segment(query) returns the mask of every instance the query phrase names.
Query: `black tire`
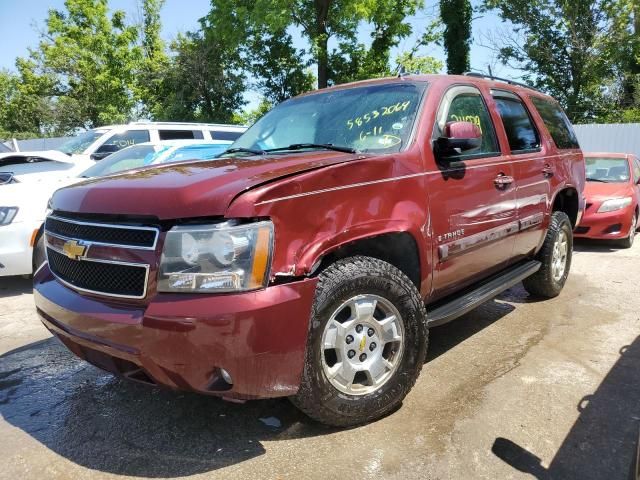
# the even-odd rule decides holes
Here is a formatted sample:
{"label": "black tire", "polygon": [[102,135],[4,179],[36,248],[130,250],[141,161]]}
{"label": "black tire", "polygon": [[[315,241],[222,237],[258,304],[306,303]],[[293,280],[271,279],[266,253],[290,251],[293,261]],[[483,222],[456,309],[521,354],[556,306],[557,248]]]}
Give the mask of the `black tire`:
{"label": "black tire", "polygon": [[631,228],[629,234],[625,239],[619,240],[618,244],[623,248],[630,248],[633,246],[636,232],[637,220],[636,214],[634,212],[631,222],[632,227]]}
{"label": "black tire", "polygon": [[35,274],[36,270],[46,261],[46,255],[44,243],[44,233],[40,232],[35,243],[33,251],[33,273]]}
{"label": "black tire", "polygon": [[[573,247],[573,235],[571,222],[566,214],[560,211],[556,211],[552,213],[548,230],[543,245],[536,258],[541,264],[541,268],[534,274],[522,281],[523,285],[527,292],[534,296],[546,298],[552,298],[558,296],[564,286],[569,273],[571,264]],[[558,279],[554,278],[552,271],[552,263],[554,246],[561,232],[565,233],[567,238],[568,246],[564,271],[563,275]]]}
{"label": "black tire", "polygon": [[[389,263],[370,257],[357,256],[339,260],[320,273],[313,306],[304,369],[298,394],[291,398],[292,403],[310,417],[324,424],[341,427],[355,426],[381,418],[397,408],[416,382],[426,357],[428,338],[425,307],[419,292],[409,278]],[[351,395],[342,392],[329,382],[322,366],[323,359],[322,339],[325,328],[333,313],[346,301],[359,295],[373,295],[381,297],[391,303],[400,315],[404,332],[404,338],[396,370],[389,376],[388,380],[373,392],[360,395]]]}

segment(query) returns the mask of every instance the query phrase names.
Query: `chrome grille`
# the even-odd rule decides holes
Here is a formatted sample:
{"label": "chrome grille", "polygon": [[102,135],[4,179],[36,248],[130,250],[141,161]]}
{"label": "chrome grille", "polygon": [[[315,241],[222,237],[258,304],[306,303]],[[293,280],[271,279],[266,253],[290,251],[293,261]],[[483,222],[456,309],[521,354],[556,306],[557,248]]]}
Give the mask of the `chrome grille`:
{"label": "chrome grille", "polygon": [[46,218],[45,229],[52,234],[63,237],[86,241],[98,244],[105,245],[126,247],[144,249],[154,249],[156,244],[159,231],[157,228],[149,227],[93,223],[80,221],[54,216],[50,216]]}
{"label": "chrome grille", "polygon": [[[52,215],[45,220],[45,233],[46,251],[50,270],[60,282],[79,291],[101,295],[123,298],[140,299],[146,297],[150,265],[146,263],[153,254],[139,252],[135,255],[127,254],[125,250],[154,250],[158,240],[159,228],[124,224],[95,223]],[[146,258],[145,263],[134,263],[129,260],[133,258]],[[119,260],[124,256],[123,262]]]}
{"label": "chrome grille", "polygon": [[63,282],[82,291],[99,294],[130,298],[143,298],[145,294],[148,270],[147,266],[94,261],[96,260],[73,260],[51,248],[47,248],[47,254],[50,270]]}

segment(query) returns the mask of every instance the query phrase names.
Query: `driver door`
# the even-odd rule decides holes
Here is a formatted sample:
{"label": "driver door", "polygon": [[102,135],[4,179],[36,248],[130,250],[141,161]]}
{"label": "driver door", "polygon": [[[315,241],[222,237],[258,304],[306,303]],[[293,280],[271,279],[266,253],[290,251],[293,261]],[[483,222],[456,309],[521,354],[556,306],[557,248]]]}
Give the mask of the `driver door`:
{"label": "driver door", "polygon": [[428,186],[432,211],[431,217],[434,251],[434,271],[433,286],[436,297],[444,296],[504,267],[512,259],[515,234],[518,229],[516,202],[516,189],[513,165],[503,156],[494,124],[500,120],[489,106],[494,104],[478,89],[472,85],[452,86],[444,95],[438,113],[433,136],[434,140],[441,136],[447,123],[461,121],[474,123],[480,128],[482,135],[482,146],[476,150],[442,158],[435,157],[434,173],[428,176]]}

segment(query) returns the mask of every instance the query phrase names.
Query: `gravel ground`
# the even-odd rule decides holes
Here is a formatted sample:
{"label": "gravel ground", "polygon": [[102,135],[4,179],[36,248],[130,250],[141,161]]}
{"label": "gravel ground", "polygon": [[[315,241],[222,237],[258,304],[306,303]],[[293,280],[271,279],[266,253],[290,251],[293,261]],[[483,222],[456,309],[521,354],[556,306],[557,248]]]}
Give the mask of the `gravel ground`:
{"label": "gravel ground", "polygon": [[544,479],[627,479],[640,417],[640,260],[640,241],[630,251],[599,243],[580,242],[576,247],[571,276],[561,296],[551,301],[532,301],[519,285],[451,324],[432,329],[430,356],[420,378],[400,409],[376,423],[349,430],[328,429],[305,418],[285,400],[250,402],[241,406],[206,397],[151,388],[117,379],[75,358],[46,332],[35,314],[29,280],[0,277],[0,479],[98,479],[125,476],[148,478],[324,478],[481,479],[539,478]]}

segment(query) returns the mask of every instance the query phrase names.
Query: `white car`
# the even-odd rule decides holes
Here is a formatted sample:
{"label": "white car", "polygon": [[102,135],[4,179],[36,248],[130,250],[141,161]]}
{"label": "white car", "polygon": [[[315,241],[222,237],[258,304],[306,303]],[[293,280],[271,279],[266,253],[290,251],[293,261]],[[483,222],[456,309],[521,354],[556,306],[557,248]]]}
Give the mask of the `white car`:
{"label": "white car", "polygon": [[44,260],[44,252],[42,246],[41,228],[46,214],[47,202],[55,190],[87,178],[114,174],[136,168],[165,163],[196,159],[203,160],[214,158],[226,150],[232,142],[219,140],[172,140],[174,141],[149,142],[129,147],[115,153],[74,177],[43,177],[4,185],[0,185],[0,276],[23,275],[31,274]]}
{"label": "white car", "polygon": [[49,180],[54,177],[61,178],[75,176],[109,155],[129,146],[147,142],[155,143],[166,140],[216,140],[232,142],[245,131],[246,127],[230,125],[158,122],[136,122],[125,125],[106,126],[87,131],[69,140],[56,150],[25,152],[8,152],[0,153],[0,175],[0,189],[10,183],[37,180],[43,178]]}

